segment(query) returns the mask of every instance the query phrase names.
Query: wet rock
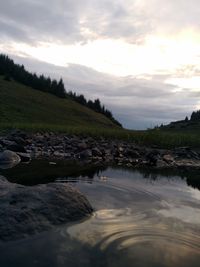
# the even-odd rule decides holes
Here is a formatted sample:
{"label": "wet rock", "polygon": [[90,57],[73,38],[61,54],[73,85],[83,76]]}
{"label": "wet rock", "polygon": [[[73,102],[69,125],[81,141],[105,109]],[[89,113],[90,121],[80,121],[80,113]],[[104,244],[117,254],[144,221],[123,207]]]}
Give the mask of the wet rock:
{"label": "wet rock", "polygon": [[31,158],[30,154],[26,153],[17,152],[17,154],[20,158],[22,163],[23,162],[28,162],[32,159]]}
{"label": "wet rock", "polygon": [[71,221],[79,220],[92,213],[93,209],[85,196],[81,194],[78,190],[66,184],[53,183],[42,185],[32,186],[32,187],[20,185],[8,182],[5,178],[0,176],[0,195],[1,199],[0,206],[0,241],[6,241],[20,239],[32,235],[51,228],[55,225],[59,225]]}
{"label": "wet rock", "polygon": [[0,153],[0,164],[11,163],[18,163],[20,162],[20,158],[15,152],[7,150],[6,150]]}
{"label": "wet rock", "polygon": [[173,156],[169,154],[165,154],[164,156],[163,154],[163,160],[168,163],[170,163],[174,162],[174,157]]}

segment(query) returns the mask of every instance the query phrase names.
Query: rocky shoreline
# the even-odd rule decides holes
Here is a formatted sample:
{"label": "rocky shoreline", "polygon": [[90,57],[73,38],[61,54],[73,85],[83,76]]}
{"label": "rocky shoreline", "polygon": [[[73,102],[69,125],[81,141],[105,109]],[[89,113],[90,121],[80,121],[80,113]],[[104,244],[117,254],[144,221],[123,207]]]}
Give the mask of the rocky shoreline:
{"label": "rocky shoreline", "polygon": [[[51,161],[60,159],[65,160],[74,160],[83,162],[85,161],[93,163],[110,164],[115,164],[132,168],[137,167],[168,168],[191,168],[200,169],[200,151],[194,150],[188,147],[179,147],[170,150],[164,149],[144,147],[129,142],[125,142],[117,140],[110,140],[103,138],[96,139],[91,137],[82,137],[71,135],[48,133],[35,133],[33,134],[15,130],[6,135],[0,137],[0,164],[6,166],[8,164],[14,165],[19,163],[19,161],[26,162],[30,161],[32,159],[47,159]],[[10,162],[6,157],[10,152]],[[18,156],[20,160],[17,159]]]}
{"label": "rocky shoreline", "polygon": [[[56,164],[54,161],[60,160],[73,161],[80,163],[124,166],[130,168],[137,168],[144,167],[158,169],[180,169],[200,169],[200,152],[186,147],[180,147],[172,150],[142,147],[132,143],[115,140],[109,140],[102,138],[97,139],[90,137],[82,137],[71,135],[48,133],[28,133],[16,130],[4,135],[0,136],[0,169],[12,168],[21,162],[28,162],[34,159],[48,159],[50,164]],[[83,218],[91,214],[93,210],[87,199],[77,190],[66,184],[53,183],[31,186],[25,186],[8,182],[4,177],[0,176],[0,194],[1,198],[0,209],[0,241],[7,241],[19,239],[51,228],[52,226]]]}

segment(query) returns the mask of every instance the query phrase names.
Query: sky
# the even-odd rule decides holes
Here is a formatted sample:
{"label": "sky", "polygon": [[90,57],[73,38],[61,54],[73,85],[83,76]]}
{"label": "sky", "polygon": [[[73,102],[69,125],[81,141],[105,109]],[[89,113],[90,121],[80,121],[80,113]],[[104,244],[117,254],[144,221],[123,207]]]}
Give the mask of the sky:
{"label": "sky", "polygon": [[14,58],[16,62],[24,64],[29,70],[50,75],[57,78],[63,77],[66,89],[82,93],[92,99],[99,97],[101,102],[111,109],[114,115],[126,128],[135,129],[141,129],[150,128],[160,124],[176,120],[183,119],[193,111],[200,108],[200,0],[64,0],[0,0],[0,52],[5,53]]}

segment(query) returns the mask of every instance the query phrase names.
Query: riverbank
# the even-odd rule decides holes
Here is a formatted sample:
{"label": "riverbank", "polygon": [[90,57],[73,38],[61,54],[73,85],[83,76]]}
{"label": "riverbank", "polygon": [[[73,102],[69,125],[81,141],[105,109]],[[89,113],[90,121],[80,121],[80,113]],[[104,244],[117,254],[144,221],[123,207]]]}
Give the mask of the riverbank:
{"label": "riverbank", "polygon": [[[49,165],[55,165],[59,162],[64,161],[68,162],[71,161],[76,162],[77,172],[80,165],[119,166],[134,169],[142,168],[158,170],[171,169],[181,170],[188,169],[200,170],[200,151],[191,149],[190,147],[177,147],[173,149],[163,149],[156,147],[152,147],[140,146],[134,142],[128,142],[103,138],[94,138],[94,137],[60,134],[56,134],[52,132],[40,133],[29,133],[15,130],[0,136],[0,169],[5,169],[13,167],[21,162],[29,162],[36,159],[45,159]],[[19,239],[31,234],[34,234],[65,222],[72,221],[86,217],[92,213],[93,209],[87,199],[78,191],[66,184],[53,183],[57,177],[52,174],[52,181],[44,182],[36,176],[30,181],[25,178],[32,186],[22,185],[17,178],[8,181],[4,177],[0,178],[0,193],[2,197],[0,217],[3,218],[0,222],[0,239],[5,241]],[[15,172],[15,176],[19,176]],[[43,185],[39,185],[42,181]],[[64,171],[65,176],[67,171]]]}
{"label": "riverbank", "polygon": [[[53,165],[55,160],[74,160],[78,162],[96,163],[108,165],[111,164],[115,164],[119,166],[124,166],[132,168],[146,167],[159,168],[191,168],[200,169],[200,150],[195,150],[188,147],[176,147],[172,149],[164,149],[153,146],[149,147],[145,146],[140,146],[133,141],[131,142],[107,139],[102,137],[98,138],[83,136],[61,134],[57,134],[52,132],[40,133],[29,133],[17,130],[11,131],[5,135],[0,136],[0,146],[1,154],[8,150],[16,153],[22,162],[31,160],[32,159],[48,159]],[[2,165],[3,159],[3,155],[0,159]],[[15,159],[15,163],[20,161]]]}

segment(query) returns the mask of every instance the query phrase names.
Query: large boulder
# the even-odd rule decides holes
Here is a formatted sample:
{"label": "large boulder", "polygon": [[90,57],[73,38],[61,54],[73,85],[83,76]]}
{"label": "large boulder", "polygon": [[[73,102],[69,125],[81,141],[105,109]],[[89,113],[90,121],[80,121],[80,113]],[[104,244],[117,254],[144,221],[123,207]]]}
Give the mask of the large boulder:
{"label": "large boulder", "polygon": [[13,167],[18,164],[21,160],[20,156],[15,153],[15,152],[7,150],[6,150],[2,152],[0,152],[0,168],[9,168]]}
{"label": "large boulder", "polygon": [[59,225],[71,221],[79,220],[92,213],[93,209],[85,196],[81,194],[78,190],[66,184],[56,183],[45,184],[34,186],[25,186],[8,182],[4,177],[0,176],[0,199],[1,197],[0,206],[0,241],[6,241],[20,239],[40,232],[49,229],[55,225]]}

